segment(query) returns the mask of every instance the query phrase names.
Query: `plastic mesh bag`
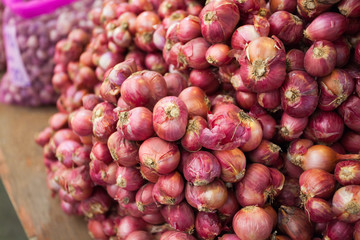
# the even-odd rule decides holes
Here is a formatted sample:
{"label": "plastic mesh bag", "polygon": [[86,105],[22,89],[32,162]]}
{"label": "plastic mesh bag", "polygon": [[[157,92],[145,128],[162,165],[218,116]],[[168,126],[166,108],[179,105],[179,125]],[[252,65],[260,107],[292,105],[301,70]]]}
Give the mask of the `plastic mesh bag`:
{"label": "plastic mesh bag", "polygon": [[4,0],[5,8],[3,18],[3,36],[6,55],[7,71],[0,83],[0,101],[4,103],[28,106],[36,106],[54,104],[58,96],[51,85],[51,81],[54,65],[53,58],[56,44],[60,39],[65,38],[72,29],[81,28],[90,32],[93,26],[91,22],[87,19],[87,14],[94,5],[96,1],[92,0],[34,0],[25,2],[17,0]]}

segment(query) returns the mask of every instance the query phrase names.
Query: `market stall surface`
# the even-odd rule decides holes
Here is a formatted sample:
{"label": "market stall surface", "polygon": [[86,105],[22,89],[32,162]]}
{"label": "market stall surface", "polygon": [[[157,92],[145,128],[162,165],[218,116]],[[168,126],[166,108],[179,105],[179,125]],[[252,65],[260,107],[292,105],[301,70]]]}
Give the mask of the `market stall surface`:
{"label": "market stall surface", "polygon": [[81,217],[69,216],[62,212],[58,198],[52,198],[51,194],[46,185],[46,173],[42,158],[42,150],[34,141],[34,136],[45,127],[48,125],[48,120],[51,115],[56,112],[56,109],[51,107],[45,108],[29,108],[4,105],[0,104],[0,176],[14,208],[29,240],[71,240],[79,239],[86,240],[90,238],[87,232],[86,223]]}

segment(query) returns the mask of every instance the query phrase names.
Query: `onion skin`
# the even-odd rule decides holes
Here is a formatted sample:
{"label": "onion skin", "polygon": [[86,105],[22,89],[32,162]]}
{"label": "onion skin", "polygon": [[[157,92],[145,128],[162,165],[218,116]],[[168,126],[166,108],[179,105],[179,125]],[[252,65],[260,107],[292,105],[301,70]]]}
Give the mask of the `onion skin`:
{"label": "onion skin", "polygon": [[310,117],[308,125],[304,133],[304,137],[318,143],[327,144],[331,144],[335,142],[340,139],[343,133],[344,129],[344,123],[341,117],[335,112],[331,112],[317,111]]}
{"label": "onion skin", "polygon": [[263,209],[259,207],[255,206],[250,206],[243,208],[238,212],[237,212],[233,219],[233,224],[234,230],[236,234],[240,239],[245,240],[252,240],[267,239],[270,235],[272,230],[273,222],[270,215]]}
{"label": "onion skin", "polygon": [[328,12],[320,15],[314,19],[304,32],[305,37],[312,41],[318,40],[322,40],[333,41],[337,39],[345,32],[347,23],[346,19],[343,15],[336,13],[332,12]]}
{"label": "onion skin", "polygon": [[278,196],[277,196],[276,200],[279,204],[288,206],[301,207],[300,190],[299,180],[296,178],[286,176],[285,180],[284,185],[282,190]]}
{"label": "onion skin", "polygon": [[347,17],[354,17],[352,18],[360,17],[360,4],[358,1],[354,0],[343,0],[338,4],[338,8],[341,14],[342,14]]}
{"label": "onion skin", "polygon": [[280,106],[281,103],[280,92],[278,89],[273,91],[262,93],[258,93],[257,96],[257,101],[259,104],[261,106],[266,109],[271,110],[273,110]]}
{"label": "onion skin", "polygon": [[252,205],[256,205],[261,207],[264,206],[269,196],[269,192],[272,186],[272,182],[270,170],[265,166],[261,164],[255,163],[247,167],[245,176],[235,187],[236,196],[238,201],[240,205],[244,207]]}
{"label": "onion skin", "polygon": [[98,141],[105,142],[116,129],[116,123],[118,119],[118,118],[114,112],[114,107],[115,106],[110,103],[106,102],[102,102],[102,103],[97,104],[93,110],[92,120],[93,126],[93,134],[96,138]]}
{"label": "onion skin", "polygon": [[226,234],[222,235],[222,236],[217,239],[219,240],[241,240],[234,234]]}
{"label": "onion skin", "polygon": [[304,206],[305,212],[309,217],[312,222],[319,223],[326,223],[330,221],[334,218],[331,207],[330,203],[320,198],[309,198]]}
{"label": "onion skin", "polygon": [[214,66],[219,67],[226,64],[231,63],[229,62],[233,59],[229,56],[230,48],[228,45],[220,43],[210,46],[206,53],[206,59],[210,64]]}
{"label": "onion skin", "polygon": [[211,183],[207,185],[201,186],[193,186],[188,183],[186,184],[185,193],[185,197],[188,203],[193,207],[199,210],[199,211],[212,212],[218,209],[224,205],[227,199],[228,193],[224,183],[220,180],[216,180]]}
{"label": "onion skin", "polygon": [[304,60],[305,54],[303,51],[296,49],[292,49],[286,53],[286,68],[287,72],[290,72],[296,70],[300,70],[304,71]]}
{"label": "onion skin", "polygon": [[191,72],[188,81],[191,86],[195,86],[200,88],[207,94],[212,94],[216,92],[219,89],[220,83],[219,77],[217,73],[211,70],[213,69],[209,68],[201,70],[195,69],[194,68]]}
{"label": "onion skin", "polygon": [[166,83],[164,79],[159,73],[152,71],[145,71],[138,72],[132,75],[124,81],[121,87],[121,97],[128,105],[132,107],[136,107],[143,106],[152,109],[156,102],[167,95],[167,90]]}
{"label": "onion skin", "polygon": [[122,131],[125,139],[133,141],[143,141],[150,137],[154,134],[153,126],[152,113],[151,111],[144,107],[137,107],[127,111],[121,112],[119,115],[119,119],[117,125],[118,131]]}
{"label": "onion skin", "polygon": [[208,122],[209,128],[206,128],[202,131],[200,139],[202,146],[212,150],[230,150],[239,147],[247,149],[243,151],[249,151],[255,149],[260,143],[262,136],[262,131],[261,126],[258,121],[248,115],[233,104],[221,104],[213,112],[213,114],[208,114]]}
{"label": "onion skin", "polygon": [[271,0],[269,1],[270,5],[270,8],[271,12],[282,11],[286,11],[291,13],[295,12],[296,8],[297,5],[295,0]]}
{"label": "onion skin", "polygon": [[207,123],[205,119],[199,116],[195,116],[188,121],[186,132],[184,136],[182,137],[181,142],[182,147],[187,151],[191,152],[195,152],[200,150],[202,147],[200,143],[200,137],[202,130],[206,128],[207,127]]}
{"label": "onion skin", "polygon": [[140,145],[139,153],[140,159],[140,163],[152,169],[161,174],[167,174],[175,170],[179,163],[180,159],[180,152],[176,144],[165,141],[157,137],[153,137],[146,140]]}
{"label": "onion skin", "polygon": [[319,97],[318,94],[318,85],[316,81],[310,75],[303,71],[296,70],[289,73],[281,89],[281,103],[282,107],[286,113],[293,117],[300,118],[307,117],[311,115],[315,110],[317,106]]}
{"label": "onion skin", "polygon": [[154,108],[153,113],[153,125],[155,133],[161,138],[167,141],[175,141],[180,139],[185,134],[188,116],[188,112],[187,107],[183,101],[179,97],[169,96],[163,98],[157,102]]}
{"label": "onion skin", "polygon": [[113,158],[115,162],[122,166],[129,167],[134,166],[139,163],[139,147],[138,143],[134,141],[130,141],[124,138],[124,135],[119,131],[117,131],[110,136],[108,140],[108,144],[107,145],[112,157]]}
{"label": "onion skin", "polygon": [[153,169],[147,167],[141,164],[140,167],[140,172],[143,178],[150,182],[155,183],[156,183],[159,177],[159,174]]}
{"label": "onion skin", "polygon": [[195,186],[200,186],[208,184],[212,182],[216,178],[220,177],[221,171],[221,167],[219,162],[216,157],[212,154],[208,152],[203,151],[199,151],[190,154],[187,158],[185,165],[184,163],[183,172],[184,176],[187,181]]}
{"label": "onion skin", "polygon": [[82,109],[78,110],[80,111],[76,111],[71,120],[71,125],[72,129],[77,135],[82,136],[87,136],[91,134],[92,133],[92,129],[93,127],[91,119],[92,119],[92,113],[90,110]]}
{"label": "onion skin", "polygon": [[353,235],[354,240],[359,240],[360,238],[360,222],[358,221],[355,223]]}
{"label": "onion skin", "polygon": [[302,39],[303,35],[303,21],[297,16],[290,13],[286,11],[277,11],[271,15],[269,19],[270,27],[270,35],[275,35],[286,45],[292,44],[296,43]]}
{"label": "onion skin", "polygon": [[186,233],[174,231],[167,231],[163,233],[162,234],[160,240],[179,240],[177,239],[186,240],[195,240],[197,239]]}
{"label": "onion skin", "polygon": [[151,224],[155,224],[156,225],[165,223],[165,221],[163,217],[160,212],[156,212],[158,213],[151,214],[147,214],[142,216],[142,219],[146,222]]}
{"label": "onion skin", "polygon": [[[257,117],[256,118],[260,123],[262,128],[263,134],[263,139],[269,140],[273,138],[276,132],[276,122],[274,118],[270,115],[269,114],[265,114]],[[251,115],[251,112],[250,113]]]}
{"label": "onion skin", "polygon": [[136,203],[139,211],[145,214],[149,214],[158,212],[159,210],[154,201],[152,197],[152,191],[154,187],[154,184],[152,183],[148,183],[144,185],[137,191],[136,196]]}
{"label": "onion skin", "polygon": [[313,228],[304,211],[297,207],[293,207],[281,206],[278,211],[278,226],[279,230],[287,234],[291,239],[308,240],[312,239],[313,233]]}
{"label": "onion skin", "polygon": [[169,174],[160,176],[158,180],[155,184],[152,194],[153,198],[156,203],[156,204],[171,205],[175,205],[180,203],[184,198],[184,181],[181,175],[176,171],[173,172]]}
{"label": "onion skin", "polygon": [[354,228],[351,224],[340,221],[335,220],[327,224],[327,227],[324,233],[323,232],[324,239],[339,240],[351,240],[353,234]]}
{"label": "onion skin", "polygon": [[342,37],[333,42],[334,44],[336,49],[337,57],[336,63],[336,67],[342,67],[347,64],[350,58],[350,52],[351,48],[350,44],[345,37]]}
{"label": "onion skin", "polygon": [[360,133],[360,98],[355,95],[351,95],[338,109],[338,113],[344,118],[344,122],[347,127],[355,131]]}
{"label": "onion skin", "polygon": [[222,229],[222,225],[220,221],[220,219],[216,213],[198,212],[196,217],[195,224],[195,228],[198,236],[202,238],[203,239],[210,239],[208,240],[214,239],[220,234]]}
{"label": "onion skin", "polygon": [[195,16],[191,14],[190,15],[181,20],[177,29],[177,35],[179,40],[183,43],[185,43],[189,41],[194,38],[201,37],[201,30],[200,19],[196,16]]}
{"label": "onion skin", "polygon": [[349,153],[353,153],[355,154],[360,152],[360,143],[359,145],[360,138],[360,134],[358,134],[352,131],[346,131],[343,136],[341,140],[341,144]]}
{"label": "onion skin", "polygon": [[236,101],[241,108],[247,110],[249,110],[255,103],[256,105],[257,99],[257,95],[254,93],[238,91],[236,93]]}
{"label": "onion skin", "polygon": [[138,170],[134,167],[120,167],[117,169],[116,176],[116,184],[120,187],[125,189],[126,190],[131,191],[135,191],[139,189],[144,183],[144,180],[141,175],[139,170]]}
{"label": "onion skin", "polygon": [[241,66],[240,73],[245,86],[250,90],[254,92],[265,92],[274,90],[280,87],[284,81],[286,76],[285,53],[284,46],[277,38],[273,37],[273,39],[266,37],[260,37],[250,42],[249,44],[243,53],[239,62]]}
{"label": "onion skin", "polygon": [[308,20],[311,20],[318,16],[322,13],[328,10],[331,6],[330,4],[323,4],[321,3],[317,0],[313,0],[309,1],[305,0],[297,0],[297,11],[299,15]]}
{"label": "onion skin", "polygon": [[334,69],[331,74],[327,76],[320,79],[320,90],[321,94],[320,95],[318,108],[325,111],[331,111],[339,106],[351,95],[355,88],[355,83],[353,79],[350,74],[345,71],[341,69]]}
{"label": "onion skin", "polygon": [[117,231],[116,236],[120,239],[124,239],[130,234],[135,231],[141,230],[145,230],[146,226],[146,223],[140,218],[138,218],[130,216],[126,216],[122,218],[117,227]]}
{"label": "onion skin", "polygon": [[199,38],[192,39],[182,46],[180,46],[179,53],[178,55],[177,53],[177,62],[176,66],[177,66],[181,69],[185,69],[189,67],[191,68],[198,69],[205,69],[209,67],[210,67],[210,65],[206,60],[206,52],[210,45],[204,38],[199,37]]}
{"label": "onion skin", "polygon": [[164,76],[165,82],[166,80],[167,90],[167,95],[170,96],[178,96],[187,86],[187,80],[184,76],[179,73],[166,73]]}
{"label": "onion skin", "polygon": [[228,191],[228,197],[225,203],[222,207],[217,210],[220,218],[221,220],[224,224],[231,223],[233,218],[236,213],[240,208],[240,206],[237,201],[235,194],[233,191]]}
{"label": "onion skin", "polygon": [[279,133],[281,137],[287,141],[291,141],[296,139],[300,137],[302,134],[308,123],[308,119],[307,117],[301,118],[295,118],[285,113],[283,113],[281,117],[280,124],[280,128]]}
{"label": "onion skin", "polygon": [[103,188],[99,187],[95,187],[93,192],[91,196],[81,202],[81,207],[80,205],[81,210],[86,217],[89,218],[95,218],[102,215],[109,211],[110,208],[112,204],[112,199],[108,196],[106,192]]}
{"label": "onion skin", "polygon": [[256,30],[254,25],[243,25],[236,29],[233,34],[231,40],[231,45],[233,49],[244,50],[249,43],[254,40],[260,37],[261,36],[259,32]]}
{"label": "onion skin", "polygon": [[313,76],[318,77],[323,77],[331,73],[334,69],[336,65],[336,50],[335,46],[332,42],[325,40],[319,40],[315,41],[305,54],[304,61],[304,65],[306,72]]}
{"label": "onion skin", "polygon": [[152,235],[149,233],[145,231],[135,231],[131,233],[124,239],[127,240],[150,240],[152,239]]}
{"label": "onion skin", "polygon": [[264,164],[266,166],[273,166],[273,164],[277,161],[279,157],[279,153],[282,149],[277,145],[267,140],[263,140],[260,144],[256,149],[252,151],[247,153],[248,159],[252,162]]}
{"label": "onion skin", "polygon": [[343,221],[349,223],[354,223],[360,219],[360,213],[359,209],[360,203],[360,186],[356,185],[348,185],[337,190],[334,195],[332,201],[332,209],[334,213],[338,220]]}
{"label": "onion skin", "polygon": [[179,231],[184,232],[191,234],[194,232],[195,224],[195,218],[193,210],[185,201],[183,201],[177,205],[171,206],[165,206],[161,209],[161,213],[164,218],[168,224],[175,229]]}
{"label": "onion skin", "polygon": [[299,178],[299,182],[301,193],[301,197],[304,202],[308,199],[314,197],[327,199],[331,197],[335,190],[335,186],[336,182],[333,175],[323,170],[319,169],[311,169],[303,172]]}
{"label": "onion skin", "polygon": [[189,117],[190,116],[199,116],[205,118],[206,118],[208,111],[210,111],[210,102],[204,91],[200,88],[195,86],[191,86],[184,89],[179,95],[179,99],[183,101],[187,108]]}
{"label": "onion skin", "polygon": [[213,153],[219,162],[221,167],[221,175],[220,177],[224,182],[235,183],[239,181],[244,177],[246,169],[246,158],[244,154],[240,149],[236,148],[235,149],[229,150],[217,151],[213,151]]}
{"label": "onion skin", "polygon": [[94,239],[103,240],[107,240],[108,238],[108,237],[104,232],[103,228],[100,221],[99,221],[95,219],[90,219],[87,226],[88,228],[88,232],[90,236]]}
{"label": "onion skin", "polygon": [[199,17],[201,26],[201,32],[204,37],[208,42],[212,43],[216,43],[225,42],[230,37],[240,18],[240,16],[238,8],[234,2],[230,0],[220,1],[221,0],[216,0],[211,2],[204,7],[200,13]]}

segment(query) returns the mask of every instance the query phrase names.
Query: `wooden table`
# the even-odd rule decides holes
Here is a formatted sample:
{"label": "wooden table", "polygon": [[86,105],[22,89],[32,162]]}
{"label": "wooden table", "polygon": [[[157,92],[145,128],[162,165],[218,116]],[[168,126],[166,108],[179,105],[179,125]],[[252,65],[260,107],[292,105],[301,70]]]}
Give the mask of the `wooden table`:
{"label": "wooden table", "polygon": [[0,103],[0,174],[8,194],[29,239],[32,240],[86,240],[90,239],[87,230],[86,222],[81,217],[69,216],[62,212],[58,197],[52,198],[49,190],[46,185],[46,174],[42,159],[42,149],[34,141],[34,136],[46,126],[50,115],[56,112],[56,108],[27,108],[1,105]]}

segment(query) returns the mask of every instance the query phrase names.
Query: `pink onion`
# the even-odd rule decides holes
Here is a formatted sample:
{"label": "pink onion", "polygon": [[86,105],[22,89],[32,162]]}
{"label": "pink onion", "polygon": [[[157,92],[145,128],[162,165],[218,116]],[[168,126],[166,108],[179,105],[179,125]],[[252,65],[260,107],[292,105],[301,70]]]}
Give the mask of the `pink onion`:
{"label": "pink onion", "polygon": [[355,95],[351,95],[338,109],[339,114],[344,118],[344,122],[347,127],[357,132],[360,132],[360,98]]}
{"label": "pink onion", "polygon": [[335,45],[337,58],[336,63],[336,67],[341,67],[347,64],[349,60],[351,47],[348,41],[343,36],[335,41],[333,41],[334,45]]}
{"label": "pink onion", "polygon": [[195,227],[198,236],[202,238],[203,239],[214,239],[220,234],[222,229],[222,225],[220,221],[220,219],[216,213],[198,212],[196,216]]}
{"label": "pink onion", "polygon": [[164,218],[168,224],[178,231],[185,232],[191,234],[194,232],[195,222],[195,218],[193,210],[185,201],[183,201],[177,205],[171,206],[165,206],[161,209],[161,213]]}
{"label": "pink onion", "polygon": [[113,158],[115,162],[122,166],[129,167],[133,166],[139,163],[139,146],[137,142],[125,139],[124,135],[119,131],[117,131],[110,136],[108,140],[108,144],[107,145],[112,157]]}
{"label": "pink onion", "polygon": [[267,166],[273,166],[277,161],[279,157],[279,153],[282,149],[277,145],[267,140],[263,140],[260,144],[256,149],[252,151],[247,154],[248,158],[251,162],[259,163],[263,164]]}
{"label": "pink onion", "polygon": [[269,1],[270,5],[270,8],[271,12],[282,11],[287,11],[291,13],[295,12],[296,8],[297,5],[295,0],[271,0]]}
{"label": "pink onion", "polygon": [[113,110],[114,110],[114,105],[110,103],[106,102],[102,102],[102,103],[97,104],[93,110],[92,120],[93,126],[93,134],[96,138],[98,140],[102,142],[106,142],[107,140],[114,131],[115,133],[116,127],[116,122],[118,118]]}
{"label": "pink onion", "polygon": [[94,218],[109,211],[110,208],[112,204],[112,199],[108,196],[106,192],[103,188],[99,187],[95,187],[93,192],[91,196],[81,202],[81,209],[86,217],[89,218]]}
{"label": "pink onion", "polygon": [[216,0],[206,5],[202,10],[199,16],[201,25],[201,32],[204,37],[208,42],[215,43],[225,42],[231,35],[239,20],[240,16],[238,9],[236,5],[233,1],[229,0],[222,1]]}
{"label": "pink onion", "polygon": [[139,150],[140,162],[144,165],[152,169],[161,174],[167,174],[171,172],[176,169],[179,163],[180,159],[180,152],[176,144],[165,141],[157,137],[153,137],[146,140],[142,143]]}
{"label": "pink onion", "polygon": [[351,224],[340,221],[335,220],[329,223],[328,223],[327,227],[324,233],[323,234],[325,239],[340,240],[351,240],[353,235],[353,225]]}
{"label": "pink onion", "polygon": [[305,54],[304,63],[305,70],[311,75],[317,77],[323,77],[329,74],[334,70],[336,63],[336,49],[334,44],[329,41],[325,40],[318,40],[320,41],[315,41]]}
{"label": "pink onion", "polygon": [[293,117],[301,118],[310,116],[315,110],[318,103],[318,85],[316,81],[309,75],[305,72],[296,70],[289,73],[281,89],[281,103],[282,107],[287,114]]}
{"label": "pink onion", "polygon": [[225,182],[227,182],[234,183],[239,181],[243,178],[245,174],[246,160],[245,156],[241,150],[237,148],[230,150],[217,151],[213,151],[213,153],[217,159],[220,164],[221,168],[221,174],[220,178]]}
{"label": "pink onion", "polygon": [[72,117],[71,121],[71,125],[72,129],[77,135],[82,136],[86,136],[91,134],[92,132],[92,127],[93,129],[91,118],[92,120],[92,112],[89,110],[84,109],[80,109],[80,110],[75,112],[75,113]]}
{"label": "pink onion", "polygon": [[331,221],[334,217],[332,212],[330,203],[320,198],[311,198],[307,200],[307,201],[304,208],[306,213],[309,217],[312,222],[323,223],[325,223]]}
{"label": "pink onion", "polygon": [[191,72],[188,80],[191,85],[194,86],[201,88],[206,94],[212,94],[216,92],[219,88],[220,83],[219,82],[219,77],[213,70],[209,68],[207,69],[200,70],[196,69],[192,70]]}
{"label": "pink onion", "polygon": [[122,85],[121,90],[121,95],[123,99],[126,103],[132,107],[143,106],[152,108],[158,100],[166,96],[167,89],[166,87],[166,83],[164,79],[160,74],[153,71],[143,71],[134,74],[127,78]]}
{"label": "pink onion", "polygon": [[210,46],[206,52],[206,60],[212,65],[217,67],[230,63],[230,61],[233,59],[229,56],[230,48],[228,45],[225,44],[219,43],[211,46]]}
{"label": "pink onion", "polygon": [[236,49],[241,50],[245,49],[247,45],[248,44],[252,41],[260,37],[261,36],[259,32],[256,29],[254,25],[242,25],[234,31],[234,32],[231,39],[231,44],[232,48]]}
{"label": "pink onion", "polygon": [[270,27],[270,35],[276,35],[279,39],[283,41],[284,44],[292,44],[296,43],[302,39],[303,35],[303,21],[297,16],[290,13],[286,11],[277,11],[271,15],[269,19]]}
{"label": "pink onion", "polygon": [[152,239],[152,235],[149,233],[145,231],[140,231],[140,230],[138,231],[134,231],[128,235],[125,239],[126,240],[150,240]]}
{"label": "pink onion", "polygon": [[181,140],[181,144],[184,149],[188,151],[193,152],[199,151],[202,147],[200,141],[200,136],[203,129],[207,127],[207,123],[205,119],[199,116],[195,116],[188,121],[188,123],[185,135],[183,136]]}
{"label": "pink onion", "polygon": [[213,114],[208,114],[208,122],[209,128],[205,128],[202,133],[200,141],[203,147],[214,150],[229,150],[237,147],[241,147],[245,148],[244,151],[249,151],[255,149],[260,143],[262,136],[262,130],[259,122],[232,104],[221,104],[213,112]]}
{"label": "pink onion", "polygon": [[296,207],[281,206],[278,211],[278,227],[280,231],[285,233],[292,239],[306,240],[311,238],[313,235],[313,228],[304,211]]}
{"label": "pink onion", "polygon": [[336,181],[333,175],[323,170],[319,169],[310,169],[303,172],[300,177],[299,180],[300,187],[302,200],[305,202],[308,199],[314,197],[322,198],[326,199],[332,196],[335,189],[335,185]]}
{"label": "pink onion", "polygon": [[334,195],[332,201],[332,209],[334,213],[338,220],[343,221],[349,223],[354,223],[360,219],[360,213],[359,209],[360,199],[360,186],[356,185],[348,185],[337,190]]}
{"label": "pink onion", "polygon": [[286,53],[286,68],[287,72],[290,72],[294,70],[305,70],[304,67],[304,60],[305,54],[303,51],[296,49],[292,49]]}
{"label": "pink onion", "polygon": [[211,183],[206,185],[200,186],[194,186],[189,183],[187,183],[185,190],[185,197],[188,203],[193,207],[199,210],[199,211],[212,212],[218,209],[224,205],[227,199],[228,192],[224,183],[220,180],[216,180]]}
{"label": "pink onion", "polygon": [[350,153],[359,153],[360,151],[360,143],[359,145],[360,138],[360,134],[359,134],[349,130],[345,132],[341,140],[341,143],[346,150],[347,151]]}
{"label": "pink onion", "polygon": [[139,211],[144,213],[145,214],[150,214],[158,212],[159,210],[153,199],[152,195],[153,187],[154,189],[154,184],[152,183],[148,183],[144,185],[137,191],[136,196],[136,203]]}
{"label": "pink onion", "polygon": [[59,146],[57,147],[56,152],[56,157],[60,163],[61,162],[65,166],[68,168],[70,168],[74,166],[74,163],[72,159],[74,154],[75,154],[76,149],[80,147],[81,145],[77,141],[71,140],[66,140],[62,142],[61,142]]}
{"label": "pink onion", "polygon": [[332,12],[327,12],[320,15],[314,19],[304,32],[304,36],[309,39],[313,41],[318,40],[322,40],[333,41],[337,39],[345,32],[347,23],[346,18],[342,15],[338,13]]}
{"label": "pink onion", "polygon": [[179,40],[183,43],[185,43],[195,38],[200,37],[201,37],[201,30],[200,21],[198,17],[190,14],[190,15],[181,20],[177,29],[177,35]]}
{"label": "pink onion", "polygon": [[116,176],[116,184],[120,187],[130,191],[135,191],[139,189],[144,183],[144,180],[141,175],[139,170],[133,167],[120,167],[117,169]]}
{"label": "pink onion", "polygon": [[145,140],[150,137],[154,134],[153,125],[152,112],[148,109],[144,107],[136,107],[129,111],[124,111],[119,114],[119,119],[117,125],[117,129],[123,133],[123,137],[128,140],[135,141],[141,141]]}
{"label": "pink onion", "polygon": [[221,167],[218,160],[215,156],[208,152],[203,151],[199,151],[190,154],[187,158],[186,162],[183,169],[183,173],[186,180],[191,183],[195,186],[200,186],[208,184],[212,182],[216,178],[220,177],[221,171]]}
{"label": "pink onion", "polygon": [[300,196],[300,189],[299,180],[295,178],[290,177],[286,177],[283,188],[279,195],[277,196],[276,200],[279,204],[283,205],[290,206],[300,207],[301,203]]}
{"label": "pink onion", "polygon": [[296,139],[300,137],[302,134],[308,123],[308,119],[307,117],[301,118],[295,118],[285,113],[283,113],[281,117],[279,135],[287,141],[291,141]]}
{"label": "pink onion", "polygon": [[249,110],[257,101],[257,97],[256,93],[249,92],[237,91],[236,92],[236,96],[235,94],[236,100],[236,101],[241,108],[247,110]]}
{"label": "pink onion", "polygon": [[167,86],[167,95],[170,96],[178,96],[187,86],[187,81],[185,77],[179,73],[166,73],[164,76],[165,81]]}
{"label": "pink onion", "polygon": [[280,92],[277,88],[276,90],[257,94],[257,102],[258,102],[260,106],[269,110],[273,110],[280,106],[281,103]]}
{"label": "pink onion", "polygon": [[360,4],[358,1],[354,0],[343,0],[338,4],[338,8],[341,14],[342,14],[347,17],[360,17]]}
{"label": "pink onion", "polygon": [[259,10],[260,6],[260,1],[256,0],[247,0],[243,1],[241,0],[237,0],[235,1],[234,1],[238,7],[240,13],[246,13],[257,12]]}
{"label": "pink onion", "polygon": [[175,171],[167,175],[164,175],[160,176],[153,189],[152,194],[154,200],[157,204],[170,205],[175,205],[180,203],[184,198],[184,181],[182,176],[176,171]]}
{"label": "pink onion", "polygon": [[181,69],[182,68],[186,68],[188,67],[196,69],[205,69],[209,67],[210,65],[206,60],[206,53],[207,49],[211,46],[209,44],[204,38],[198,37],[187,42],[187,43],[180,47],[180,51],[177,57],[177,61]]}
{"label": "pink onion", "polygon": [[175,240],[179,239],[184,240],[197,240],[194,237],[188,234],[183,232],[173,231],[168,231],[163,233],[162,234],[160,240]]}
{"label": "pink onion", "polygon": [[141,164],[140,167],[140,172],[143,178],[150,182],[155,183],[156,183],[159,177],[159,174],[153,169],[147,167]]}
{"label": "pink onion", "polygon": [[184,102],[187,108],[188,114],[191,117],[199,116],[205,118],[210,109],[210,102],[207,96],[204,91],[200,88],[195,86],[185,88],[179,95],[178,98]]}
{"label": "pink onion", "polygon": [[231,223],[233,218],[236,213],[240,208],[239,202],[238,204],[234,191],[228,191],[228,197],[225,203],[222,207],[218,209],[218,212],[219,216],[223,223],[228,224],[226,223]]}
{"label": "pink onion", "polygon": [[239,62],[241,65],[241,77],[246,87],[255,92],[265,92],[274,90],[280,87],[284,81],[286,76],[285,53],[283,44],[276,38],[260,37],[250,42],[243,53]]}
{"label": "pink onion", "polygon": [[146,223],[140,218],[138,218],[130,216],[124,216],[126,217],[122,218],[117,227],[117,231],[116,236],[121,239],[125,239],[127,236],[133,232],[140,230],[145,230],[146,228]]}
{"label": "pink onion", "polygon": [[329,112],[317,111],[310,117],[308,125],[304,132],[304,136],[309,139],[315,142],[329,144],[333,143],[340,139],[343,133],[344,129],[344,124],[342,119],[337,113],[333,112]]}
{"label": "pink onion", "polygon": [[240,239],[245,240],[250,240],[267,239],[270,235],[272,230],[273,222],[269,214],[263,209],[259,207],[255,206],[250,206],[243,208],[238,212],[237,212],[233,219],[233,224],[234,230],[236,234]]}

